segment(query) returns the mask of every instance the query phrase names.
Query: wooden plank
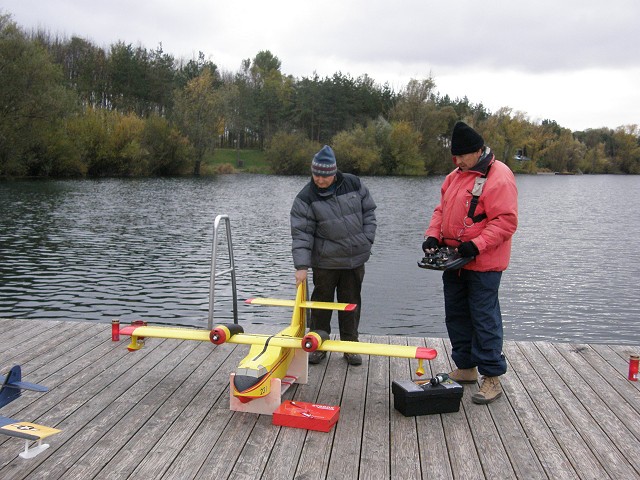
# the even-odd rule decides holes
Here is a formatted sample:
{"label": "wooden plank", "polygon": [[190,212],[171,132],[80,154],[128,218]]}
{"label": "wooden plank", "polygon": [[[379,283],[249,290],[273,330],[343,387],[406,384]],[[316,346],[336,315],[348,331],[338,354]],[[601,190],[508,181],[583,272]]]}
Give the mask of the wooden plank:
{"label": "wooden plank", "polygon": [[[91,400],[95,393],[90,390],[92,384],[97,392],[105,388],[105,384],[100,377],[106,372],[117,376],[119,372],[113,365],[117,363],[118,357],[105,355],[102,347],[111,352],[115,351],[111,342],[104,341],[101,346],[91,351],[94,355],[87,354],[76,360],[73,356],[69,356],[70,363],[66,366],[47,378],[47,385],[53,388],[39,400],[20,413],[28,418],[37,418],[40,423],[55,426],[68,416],[83,403]],[[73,429],[55,437],[51,442],[51,447],[47,455],[54,451],[54,447],[60,445],[65,439],[73,436]],[[4,445],[0,450],[0,459],[16,458],[14,449],[12,447],[10,457],[5,457]],[[30,466],[36,465],[44,457],[42,453],[35,459],[30,460]],[[136,358],[142,358],[153,349],[149,349]],[[135,356],[128,356],[133,364]],[[131,365],[125,364],[123,368],[128,369]],[[126,353],[125,349],[120,353]],[[57,439],[62,437],[62,441]]]}
{"label": "wooden plank", "polygon": [[[364,416],[365,399],[367,391],[367,378],[369,370],[369,361],[371,357],[367,355],[362,355],[363,363],[359,366],[346,366],[346,376],[340,402],[340,414],[339,421],[334,428],[335,432],[331,448],[332,452],[329,462],[326,478],[340,480],[348,478],[358,478],[359,462],[353,460],[360,458],[362,443],[362,435]],[[348,365],[346,361],[339,353],[338,358],[343,364]],[[369,341],[369,337],[361,335],[361,342]]]}
{"label": "wooden plank", "polygon": [[[86,352],[101,341],[95,334],[100,331],[98,326],[95,326],[99,329],[88,329],[87,333],[81,337],[82,342],[80,346],[72,344],[64,344],[64,350],[60,348],[51,349],[40,351],[40,355],[36,355],[29,360],[25,358],[17,362],[22,368],[22,375],[24,380],[30,382],[43,384],[51,390],[56,387],[58,381],[54,378],[48,378],[57,370],[65,367],[68,361],[68,355],[66,354],[69,349],[78,349],[79,352]],[[34,402],[42,402],[43,398],[42,394],[35,394],[27,393],[21,397],[21,401],[9,404],[2,412],[6,415],[24,415],[33,415],[24,410]],[[1,436],[0,440],[4,440]]]}
{"label": "wooden plank", "polygon": [[[518,347],[515,342],[505,342],[504,351],[509,363],[509,370],[501,379],[504,391],[517,414],[518,419],[523,429],[523,434],[531,444],[534,454],[544,471],[531,473],[532,477],[536,479],[538,472],[542,478],[552,478],[575,479],[579,478],[556,439],[537,408],[535,403],[526,390],[524,383],[530,380],[535,375],[535,371]],[[515,473],[522,478],[530,478],[525,476],[520,476],[521,469],[514,465]]]}
{"label": "wooden plank", "polygon": [[[25,318],[0,318],[0,328],[6,335],[6,339],[12,342],[21,340],[16,338],[16,336],[20,335],[24,332],[32,331],[36,328],[48,329],[55,328],[59,325],[66,322],[55,320],[41,320]],[[5,348],[4,344],[1,348]]]}
{"label": "wooden plank", "polygon": [[[562,382],[549,382],[549,389],[555,396],[564,399],[558,402],[595,456],[612,478],[632,478],[637,474],[634,469],[615,446],[611,442],[607,434],[599,422],[608,422],[612,417],[607,407],[597,410],[598,402],[598,395],[583,382],[574,382],[579,375],[558,353],[550,354],[556,350],[547,342],[535,342],[539,353],[545,356],[549,362],[553,359],[553,367],[550,363],[540,362],[536,367],[543,377],[551,378],[555,374],[560,375]],[[606,427],[613,430],[617,427],[610,421]],[[598,420],[599,415],[607,418]],[[617,434],[621,433],[618,429]]]}
{"label": "wooden plank", "polygon": [[[211,349],[209,354],[193,373],[201,380],[206,380],[205,384],[195,392],[195,396],[183,410],[175,415],[175,419],[163,435],[144,458],[138,462],[136,469],[131,473],[131,478],[161,478],[179,458],[186,457],[191,465],[197,464],[201,465],[209,451],[209,446],[196,445],[197,441],[194,437],[200,429],[211,409],[218,411],[215,405],[227,399],[228,391],[229,373],[236,367],[244,352],[242,348],[229,348],[225,347]],[[192,454],[201,455],[199,462]],[[130,448],[136,452],[135,444]]]}
{"label": "wooden plank", "polygon": [[637,345],[608,345],[610,349],[617,353],[621,358],[623,362],[624,367],[621,373],[627,374],[628,372],[629,357],[632,355],[640,355],[640,345],[636,344]]}
{"label": "wooden plank", "polygon": [[[27,362],[23,364],[23,377],[28,380],[38,383],[42,383],[49,387],[51,391],[46,396],[51,396],[53,390],[95,359],[91,351],[106,342],[98,336],[94,335],[85,340],[79,345],[74,345],[65,351],[57,348],[51,349],[51,356],[47,353],[43,354],[47,362],[43,365],[39,358]],[[87,354],[91,356],[91,361],[83,363],[83,367],[75,368],[70,368],[71,366],[80,364],[83,356]],[[115,347],[109,343],[109,350]],[[70,352],[73,352],[73,358],[70,358]],[[10,404],[8,409],[15,404]],[[32,369],[32,365],[35,365],[35,369]],[[79,359],[76,359],[76,353]]]}
{"label": "wooden plank", "polygon": [[[269,456],[262,475],[262,480],[280,480],[286,478],[294,478],[306,439],[308,431],[304,429],[279,427],[278,435]],[[318,401],[318,397],[328,363],[326,360],[319,364],[309,365],[309,376],[307,384],[297,386],[293,399],[301,401],[314,403]],[[334,428],[328,434],[333,435]]]}
{"label": "wooden plank", "polygon": [[[45,395],[28,393],[21,396],[20,401],[11,403],[3,409],[3,414],[11,416],[15,418],[36,420],[41,419],[43,423],[48,424],[52,420],[46,420],[44,416],[45,412],[59,401],[52,398],[61,390],[55,390],[61,378],[76,373],[68,368],[69,356],[61,355],[59,349],[50,349],[51,354],[47,352],[33,361],[22,364],[23,368],[23,379],[26,374],[26,380],[45,385],[50,389]],[[93,329],[88,329],[87,335],[92,334],[86,338],[82,338],[81,344],[71,348],[74,352],[81,356],[103,342]],[[32,363],[42,363],[42,359],[48,362],[40,367],[36,365],[32,371]],[[64,375],[58,375],[57,379],[51,376],[64,368]],[[0,436],[0,445],[9,440],[4,436]]]}
{"label": "wooden plank", "polygon": [[[507,456],[507,461],[510,465],[516,478],[538,479],[547,478],[530,442],[527,437],[518,418],[518,413],[508,396],[503,383],[508,382],[511,368],[508,363],[507,373],[500,378],[503,389],[503,397],[489,405],[489,411],[494,424],[502,441],[502,445]],[[485,472],[489,478],[494,475],[485,468]]]}
{"label": "wooden plank", "polygon": [[[391,430],[390,441],[391,446],[390,467],[392,478],[415,479],[421,479],[420,457],[417,440],[417,429],[415,417],[406,417],[394,409],[390,414],[390,426]],[[404,380],[413,378],[409,360],[400,358],[390,358],[390,380]],[[390,344],[397,345],[406,345],[406,337],[390,337]]]}
{"label": "wooden plank", "polygon": [[[198,368],[215,347],[207,344],[189,344],[190,351],[178,363],[173,365],[166,363],[163,369],[163,378],[152,388],[148,389],[148,393],[133,406],[120,418],[120,410],[112,417],[110,412],[107,422],[114,421],[108,431],[93,445],[92,449],[81,456],[74,466],[64,474],[69,478],[92,478],[100,471],[106,472],[108,476],[115,478],[127,478],[161,438],[175,420],[206,382],[211,373]],[[94,454],[96,450],[100,452],[99,456]],[[117,409],[118,399],[115,403]]]}
{"label": "wooden plank", "polygon": [[58,344],[53,348],[49,344],[47,350],[36,357],[35,361],[30,361],[28,365],[37,365],[38,367],[34,373],[40,381],[46,381],[49,376],[53,375],[66,366],[87,354],[93,355],[91,351],[99,346],[103,344],[107,345],[112,349],[120,348],[118,342],[112,342],[110,336],[105,335],[104,325],[99,324],[95,324],[83,328],[81,334],[76,335],[66,331],[68,341]]}
{"label": "wooden plank", "polygon": [[[423,478],[436,479],[453,479],[453,474],[449,460],[449,452],[447,446],[447,439],[445,435],[444,425],[453,415],[464,415],[464,413],[456,412],[457,413],[437,414],[427,415],[416,417],[418,446],[419,450],[422,474]],[[451,371],[451,365],[445,348],[443,339],[425,339],[426,346],[434,348],[438,351],[438,356],[425,366],[425,379],[430,378],[438,373],[447,373]]]}
{"label": "wooden plank", "polygon": [[239,480],[243,479],[250,480],[257,478],[261,478],[261,473],[263,472],[271,450],[275,442],[278,435],[278,428],[272,424],[272,417],[269,415],[260,415],[254,427],[251,431],[230,473],[230,477],[235,480]]}
{"label": "wooden plank", "polygon": [[[75,394],[81,398],[78,404],[59,426],[64,431],[57,437],[70,438],[62,445],[56,444],[56,461],[54,465],[41,465],[31,474],[44,477],[49,475],[55,478],[65,473],[89,451],[93,452],[90,461],[98,463],[106,461],[105,457],[111,453],[95,447],[101,438],[146,397],[151,389],[162,381],[165,376],[166,367],[177,364],[192,350],[195,345],[178,344],[173,341],[162,342],[162,348],[156,348],[138,362],[131,364],[137,368],[129,368],[120,375],[109,375],[110,381],[100,377],[96,382],[89,382],[85,398],[84,386]],[[137,357],[137,352],[127,357]],[[98,393],[94,391],[102,386]],[[51,452],[51,448],[43,454]]]}
{"label": "wooden plank", "polygon": [[[559,376],[555,368],[544,357],[536,345],[530,342],[524,342],[518,345],[525,355],[534,366],[539,377],[538,385],[544,384],[545,389],[541,393],[545,400],[538,409],[545,412],[545,418],[552,430],[558,432],[558,437],[574,467],[582,478],[601,478],[607,475],[612,466],[600,455],[605,452],[597,447],[597,443],[588,438],[599,438],[602,432],[593,421],[580,403]],[[537,397],[528,381],[527,383],[531,397]],[[558,419],[564,427],[554,424]]]}
{"label": "wooden plank", "polygon": [[[389,357],[369,356],[368,374],[364,404],[364,419],[360,457],[360,465],[359,478],[373,480],[390,477],[390,452],[389,437],[390,433],[389,424],[390,415],[389,404],[390,396]],[[374,337],[370,340],[379,343],[388,343],[388,337]]]}
{"label": "wooden plank", "polygon": [[[337,428],[335,427],[329,432],[308,431],[300,456],[295,475],[296,478],[314,479],[312,478],[322,479],[327,478],[327,471],[332,452],[332,445]],[[342,354],[333,352],[328,355],[326,362],[326,369],[318,395],[317,403],[332,405],[341,405],[347,370],[347,364]],[[318,368],[317,364],[311,368]],[[339,420],[337,426],[340,424],[341,420]]]}
{"label": "wooden plank", "polygon": [[640,389],[640,381],[628,381],[629,357],[630,353],[639,352],[640,349],[631,350],[626,346],[589,345],[597,353],[607,362],[609,366],[597,362],[592,364],[602,375],[607,377],[612,385],[636,411],[640,412],[640,395],[637,394]]}
{"label": "wooden plank", "polygon": [[[194,430],[188,429],[192,433],[184,445],[175,447],[179,452],[164,473],[162,479],[194,479],[208,461],[211,468],[217,473],[223,472],[226,467],[223,463],[233,465],[234,459],[225,457],[222,452],[222,448],[218,449],[218,442],[221,436],[234,434],[227,427],[236,416],[234,425],[238,426],[238,421],[243,415],[255,423],[255,415],[251,414],[234,412],[229,409],[229,376],[236,368],[239,362],[247,354],[246,347],[240,346],[228,345],[219,347],[230,352],[228,357],[219,369],[221,375],[213,375],[205,388],[204,396],[198,397],[199,401],[203,401],[206,415]],[[206,397],[210,398],[209,407],[206,406]],[[209,478],[218,478],[213,475]],[[182,421],[188,420],[184,417]]]}
{"label": "wooden plank", "polygon": [[[510,360],[516,369],[519,378],[542,418],[545,426],[549,429],[579,478],[585,478],[599,479],[608,477],[606,472],[597,460],[591,450],[587,448],[580,434],[572,424],[560,405],[564,402],[564,398],[556,397],[548,388],[549,380],[544,376],[538,376],[538,368],[546,370],[542,364],[546,361],[540,356],[530,357],[529,352],[536,347],[530,342],[521,342],[516,346],[522,353],[522,357],[517,364],[518,356],[512,351],[508,352]],[[538,456],[543,463],[545,459],[538,449]],[[531,364],[531,369],[522,365],[525,361]],[[540,435],[541,433],[529,430],[530,434]],[[547,472],[553,479],[553,474],[547,467]],[[551,368],[547,363],[547,369]]]}
{"label": "wooden plank", "polygon": [[[0,354],[4,355],[7,350],[16,346],[14,345],[20,341],[15,338],[22,333],[31,329],[33,327],[29,326],[29,320],[14,318],[0,318],[0,329],[3,333],[3,341],[1,346],[0,344]],[[54,328],[50,324],[48,328]],[[50,322],[43,322],[43,324]]]}
{"label": "wooden plank", "polygon": [[[640,440],[640,414],[620,393],[616,387],[621,384],[626,387],[629,382],[624,380],[620,381],[621,376],[607,370],[604,377],[593,364],[606,364],[605,360],[601,357],[588,345],[554,344],[555,348],[573,367],[579,374],[581,378],[574,381],[586,382],[604,403],[604,408],[610,410],[629,431],[635,436],[636,440]],[[629,397],[638,398],[631,390]],[[615,440],[618,436],[614,436],[611,440]],[[621,450],[627,449],[628,445]]]}
{"label": "wooden plank", "polygon": [[471,401],[471,391],[475,391],[477,386],[473,385],[468,394],[463,396],[462,403],[467,415],[467,420],[485,477],[507,479],[516,477],[503,444],[493,420],[501,414],[509,416],[514,414],[508,411],[510,408],[508,402],[503,397],[491,405],[478,405]]}
{"label": "wooden plank", "polygon": [[[51,372],[51,365],[65,365],[68,361],[70,350],[79,355],[94,346],[108,339],[101,336],[102,326],[97,324],[92,324],[77,333],[72,333],[62,327],[56,336],[50,335],[42,344],[23,353],[16,360],[31,372],[35,382],[45,382],[47,377],[47,372]],[[55,349],[51,347],[55,345]]]}
{"label": "wooden plank", "polygon": [[[585,440],[591,447],[607,470],[613,478],[631,478],[636,475],[640,477],[640,466],[637,470],[622,453],[632,445],[640,445],[638,441],[619,418],[612,413],[612,406],[608,405],[600,398],[599,393],[610,389],[607,382],[603,381],[593,389],[563,356],[550,344],[546,342],[538,342],[538,347],[547,360],[553,365],[555,370],[567,389],[572,393],[584,409],[585,415],[577,416],[576,408],[569,406],[579,429],[584,432]],[[581,348],[571,350],[568,355],[580,356]]]}
{"label": "wooden plank", "polygon": [[[49,392],[46,396],[47,403],[51,402],[45,415],[41,417],[41,423],[53,426],[59,425],[64,431],[55,437],[56,442],[52,441],[50,449],[29,462],[29,467],[35,467],[56,451],[67,440],[72,438],[82,425],[76,426],[71,419],[74,412],[80,408],[86,403],[92,401],[97,405],[95,397],[98,393],[104,390],[112,378],[117,378],[120,373],[126,373],[135,362],[134,358],[144,359],[154,349],[149,349],[140,356],[128,356],[129,363],[121,361],[120,370],[114,365],[118,364],[115,357],[104,356],[100,358],[69,378],[63,381],[64,387],[56,388]],[[152,358],[149,365],[153,365],[158,359]],[[110,380],[105,380],[107,374]],[[15,452],[12,453],[15,459]]]}
{"label": "wooden plank", "polygon": [[[194,478],[197,479],[225,479],[229,477],[241,452],[260,416],[256,414],[241,412],[233,412],[233,414],[212,448],[207,458]],[[181,476],[173,478],[184,478]]]}
{"label": "wooden plank", "polygon": [[[446,415],[443,419],[443,426],[447,443],[447,449],[449,453],[449,459],[454,478],[463,478],[468,479],[483,478],[484,476],[478,452],[475,445],[469,422],[469,416],[475,414],[467,406],[469,402],[465,402],[465,398],[469,399],[472,394],[478,390],[478,384],[464,385],[463,400],[458,414]],[[445,355],[450,364],[450,370],[455,368],[455,365],[451,359],[451,347],[450,343],[447,339],[443,344],[444,348],[441,354]]]}
{"label": "wooden plank", "polygon": [[[341,406],[341,419],[330,433],[272,426],[271,417],[229,411],[229,376],[246,352],[246,346],[215,346],[198,342],[153,339],[139,352],[126,352],[126,340],[111,343],[110,324],[87,324],[75,335],[76,322],[29,320],[29,324],[0,321],[1,348],[15,352],[28,372],[27,381],[41,382],[51,388],[45,395],[26,395],[4,408],[2,413],[17,412],[27,420],[64,429],[50,439],[50,449],[27,462],[17,457],[23,442],[0,437],[0,479],[45,478],[163,478],[167,479],[218,478],[279,480],[298,478],[447,478],[640,478],[632,453],[640,449],[640,401],[638,382],[627,381],[628,353],[637,351],[635,346],[505,342],[510,371],[501,378],[505,397],[485,407],[470,403],[470,396],[479,386],[466,386],[460,412],[406,417],[393,408],[391,380],[412,378],[416,360],[368,356],[361,367],[349,367],[340,353],[330,353],[328,361],[310,367],[309,384],[290,387],[287,398]],[[436,347],[440,356],[427,364],[427,375],[451,370],[449,340],[402,337],[378,337],[377,343]],[[6,343],[4,325],[15,334]]]}
{"label": "wooden plank", "polygon": [[34,324],[30,322],[30,326],[23,330],[10,341],[2,342],[1,350],[2,358],[2,368],[10,368],[13,364],[21,362],[23,358],[33,358],[33,352],[42,352],[51,348],[51,338],[57,340],[61,340],[68,336],[68,332],[65,334],[64,328],[59,328],[60,323],[37,322]]}

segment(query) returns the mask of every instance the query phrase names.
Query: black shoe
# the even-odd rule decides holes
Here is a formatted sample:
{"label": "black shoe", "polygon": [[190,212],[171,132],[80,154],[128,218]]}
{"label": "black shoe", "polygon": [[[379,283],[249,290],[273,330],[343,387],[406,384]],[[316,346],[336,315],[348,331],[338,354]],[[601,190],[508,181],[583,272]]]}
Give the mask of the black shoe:
{"label": "black shoe", "polygon": [[358,366],[362,364],[362,359],[360,355],[359,354],[349,353],[344,353],[344,356],[349,365],[356,366]]}
{"label": "black shoe", "polygon": [[326,352],[322,351],[314,351],[309,354],[309,356],[308,360],[310,364],[319,364],[326,356]]}

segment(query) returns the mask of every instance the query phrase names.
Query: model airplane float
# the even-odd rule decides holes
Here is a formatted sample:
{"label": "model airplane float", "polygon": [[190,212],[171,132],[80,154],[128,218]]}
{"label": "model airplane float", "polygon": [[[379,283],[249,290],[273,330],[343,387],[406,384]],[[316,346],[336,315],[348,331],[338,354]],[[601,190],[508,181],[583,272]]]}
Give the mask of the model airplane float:
{"label": "model airplane float", "polygon": [[[23,458],[30,458],[34,457],[49,447],[49,445],[41,443],[43,439],[61,431],[56,429],[27,422],[18,421],[8,417],[0,416],[0,433],[6,435],[25,439],[25,450],[18,455]],[[37,384],[21,381],[21,367],[18,365],[14,365],[6,376],[0,375],[0,380],[2,384],[0,387],[0,409],[20,397],[22,390],[29,390],[41,392],[48,391],[47,387]],[[29,449],[29,441],[38,441],[37,446]]]}
{"label": "model airplane float", "polygon": [[423,361],[435,358],[438,352],[432,348],[332,340],[327,332],[311,331],[306,334],[306,309],[323,309],[348,311],[356,309],[356,304],[306,301],[306,287],[304,283],[298,286],[295,301],[271,298],[253,298],[245,301],[249,304],[271,306],[294,307],[290,325],[275,335],[257,334],[246,334],[239,324],[222,324],[210,330],[174,327],[148,326],[136,324],[120,328],[120,334],[131,336],[130,352],[142,348],[141,338],[164,338],[207,341],[220,345],[226,342],[251,345],[249,353],[240,363],[235,373],[230,374],[230,409],[270,415],[281,403],[281,396],[292,383],[306,384],[308,377],[308,352],[317,351],[352,353],[418,359],[417,375],[424,375]]}

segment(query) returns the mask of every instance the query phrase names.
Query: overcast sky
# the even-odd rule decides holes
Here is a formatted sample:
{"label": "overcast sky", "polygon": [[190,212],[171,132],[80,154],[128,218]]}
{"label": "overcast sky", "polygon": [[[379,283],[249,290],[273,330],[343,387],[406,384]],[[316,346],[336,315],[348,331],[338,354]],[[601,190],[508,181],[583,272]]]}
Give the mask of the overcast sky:
{"label": "overcast sky", "polygon": [[79,36],[105,49],[119,40],[154,50],[161,42],[165,52],[179,58],[192,59],[201,51],[222,70],[236,72],[244,59],[253,59],[260,50],[268,50],[280,59],[282,73],[300,78],[315,74],[324,77],[339,72],[356,77],[367,74],[380,84],[388,83],[396,92],[404,88],[409,80],[433,77],[438,91],[453,98],[467,96],[472,103],[481,103],[492,112],[504,106],[524,113],[534,123],[548,118],[572,130],[640,124],[640,0],[540,0],[533,2],[486,0],[395,0],[147,0],[0,0],[0,13],[9,14],[23,29],[41,28],[64,37]]}

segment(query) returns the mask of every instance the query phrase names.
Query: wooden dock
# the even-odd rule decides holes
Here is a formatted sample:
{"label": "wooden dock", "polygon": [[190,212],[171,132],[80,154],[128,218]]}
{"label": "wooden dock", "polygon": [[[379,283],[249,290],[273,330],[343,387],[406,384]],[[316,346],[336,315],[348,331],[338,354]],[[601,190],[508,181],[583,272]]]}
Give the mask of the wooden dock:
{"label": "wooden dock", "polygon": [[[59,428],[63,432],[47,439],[50,448],[30,461],[17,457],[24,447],[24,441],[0,436],[0,479],[227,479],[461,479],[640,479],[640,382],[627,381],[629,354],[640,352],[639,346],[506,342],[505,349],[510,371],[502,378],[505,396],[489,406],[474,405],[470,399],[478,385],[466,386],[459,413],[405,417],[394,409],[391,382],[413,377],[416,361],[365,356],[361,367],[348,367],[341,355],[333,354],[321,365],[311,365],[309,384],[293,386],[285,398],[341,406],[339,423],[328,433],[273,426],[272,417],[229,411],[229,376],[249,347],[228,344],[217,347],[209,343],[151,339],[140,352],[127,352],[127,339],[111,342],[111,325],[73,322],[0,319],[0,366],[4,372],[14,364],[22,364],[24,380],[44,384],[51,389],[45,394],[28,392],[1,410],[3,415]],[[433,338],[365,337],[361,340],[435,347],[440,355],[429,366],[432,374],[451,370],[448,340]]]}

